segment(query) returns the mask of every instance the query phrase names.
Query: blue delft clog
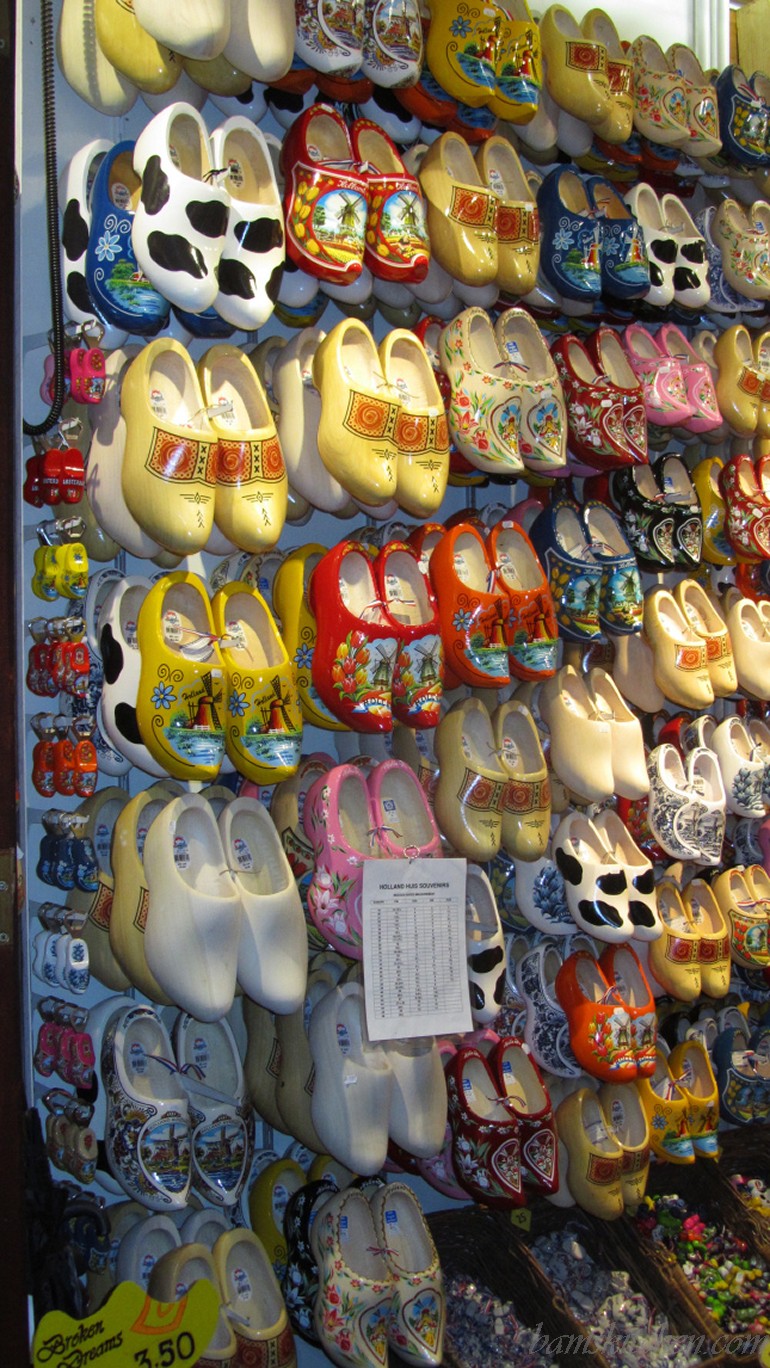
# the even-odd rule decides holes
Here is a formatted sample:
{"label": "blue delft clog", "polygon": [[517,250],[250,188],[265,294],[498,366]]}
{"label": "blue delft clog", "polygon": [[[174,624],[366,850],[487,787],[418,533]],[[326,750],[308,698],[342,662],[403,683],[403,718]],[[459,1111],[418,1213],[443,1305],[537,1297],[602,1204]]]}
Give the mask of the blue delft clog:
{"label": "blue delft clog", "polygon": [[546,572],[561,636],[572,641],[592,641],[601,634],[599,615],[603,567],[592,551],[581,516],[581,509],[574,501],[561,496],[537,516],[530,530],[530,537],[540,561]]}
{"label": "blue delft clog", "polygon": [[643,605],[643,594],[636,558],[619,521],[605,504],[598,500],[590,500],[583,506],[582,519],[592,554],[601,566],[601,580],[598,613],[600,625],[608,632],[616,635],[642,631]]}
{"label": "blue delft clog", "polygon": [[136,205],[141,191],[141,181],[133,169],[132,161],[135,143],[122,140],[103,156],[93,183],[90,199],[90,227],[85,266],[87,288],[98,314],[108,324],[142,336],[153,336],[165,326],[169,313],[169,302],[153,287],[138,265],[132,244],[132,229]]}
{"label": "blue delft clog", "polygon": [[724,155],[741,166],[760,167],[769,165],[768,140],[770,136],[770,108],[754,87],[753,78],[749,81],[739,66],[729,64],[719,76],[715,85],[718,106],[719,120]]}
{"label": "blue delft clog", "polygon": [[639,298],[650,290],[650,267],[641,226],[615,187],[602,176],[590,176],[586,183],[586,194],[599,220],[601,288],[606,294],[618,299]]}
{"label": "blue delft clog", "polygon": [[597,300],[602,289],[601,255],[601,228],[586,189],[585,183],[574,164],[553,169],[543,180],[538,190],[537,200],[541,226],[541,266],[548,281],[565,299],[590,302]]}

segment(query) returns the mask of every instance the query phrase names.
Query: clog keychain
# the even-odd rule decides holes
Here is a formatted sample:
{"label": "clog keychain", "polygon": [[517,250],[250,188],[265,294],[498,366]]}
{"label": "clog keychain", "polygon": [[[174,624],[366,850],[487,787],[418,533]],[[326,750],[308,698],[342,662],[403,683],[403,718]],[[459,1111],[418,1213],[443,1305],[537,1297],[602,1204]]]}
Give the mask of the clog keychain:
{"label": "clog keychain", "polygon": [[32,781],[38,793],[45,797],[52,797],[56,791],[55,752],[55,719],[51,713],[37,713],[30,720],[30,724],[38,739],[33,749],[32,764]]}

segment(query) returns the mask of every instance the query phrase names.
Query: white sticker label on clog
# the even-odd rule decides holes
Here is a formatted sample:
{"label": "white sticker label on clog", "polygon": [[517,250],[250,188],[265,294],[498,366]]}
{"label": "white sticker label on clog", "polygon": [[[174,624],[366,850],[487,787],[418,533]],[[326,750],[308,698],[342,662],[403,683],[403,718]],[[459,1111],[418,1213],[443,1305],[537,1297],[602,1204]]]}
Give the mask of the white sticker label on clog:
{"label": "white sticker label on clog", "polygon": [[395,1209],[386,1209],[385,1214],[385,1222],[394,1234],[398,1227],[398,1217]]}
{"label": "white sticker label on clog", "polygon": [[240,162],[236,159],[231,157],[228,161],[228,172],[229,180],[232,186],[239,189],[243,187],[244,181],[243,169]]}
{"label": "white sticker label on clog", "polygon": [[616,1097],[612,1101],[610,1109],[610,1122],[614,1132],[622,1130],[625,1124],[625,1108],[621,1099]]}
{"label": "white sticker label on clog", "polygon": [[232,650],[245,651],[247,647],[245,632],[242,623],[237,620],[232,620],[227,622],[226,627],[226,634],[220,643],[225,647]]}
{"label": "white sticker label on clog", "polygon": [[504,178],[496,167],[489,167],[487,177],[489,187],[499,199],[505,199],[506,191]]}
{"label": "white sticker label on clog", "polygon": [[143,858],[143,851],[148,828],[147,825],[142,825],[137,827],[136,838],[136,844],[137,854],[140,860]]}
{"label": "white sticker label on clog", "polygon": [[148,1285],[150,1276],[154,1267],[157,1258],[152,1253],[146,1252],[142,1257],[139,1271],[141,1284],[146,1291]]}
{"label": "white sticker label on clog", "polygon": [[150,406],[155,417],[161,420],[165,420],[168,415],[168,411],[166,401],[162,391],[154,387],[150,392]]}
{"label": "white sticker label on clog", "polygon": [[131,207],[131,195],[129,189],[121,182],[117,182],[111,187],[110,196],[113,205],[120,211],[128,211]]}
{"label": "white sticker label on clog", "polygon": [[[215,400],[212,407],[216,411],[215,415],[219,423],[231,427],[235,425],[236,419],[235,409],[232,401],[227,395],[220,395]],[[210,416],[214,416],[210,410],[208,410]]]}
{"label": "white sticker label on clog", "polygon": [[176,868],[180,870],[185,870],[189,868],[190,862],[189,848],[185,839],[180,835],[175,835],[173,843],[173,855]]}
{"label": "white sticker label on clog", "polygon": [[470,581],[470,568],[467,563],[463,554],[459,552],[455,552],[453,558],[455,571],[458,577],[466,583]]}
{"label": "white sticker label on clog", "polygon": [[253,870],[254,866],[254,860],[248,844],[242,837],[235,837],[232,843],[234,856],[239,869],[249,872]]}
{"label": "white sticker label on clog", "polygon": [[272,1195],[272,1206],[273,1218],[280,1231],[283,1229],[283,1225],[284,1217],[289,1198],[289,1192],[286,1186],[281,1183],[276,1183]]}
{"label": "white sticker label on clog", "polygon": [[96,827],[94,838],[94,844],[98,860],[104,866],[109,866],[111,842],[111,834],[110,829],[106,823],[102,821]]}
{"label": "white sticker label on clog", "polygon": [[252,1296],[252,1286],[248,1274],[245,1269],[238,1267],[233,1270],[232,1277],[232,1281],[236,1296],[240,1300],[249,1300]]}
{"label": "white sticker label on clog", "polygon": [[336,1030],[338,1046],[342,1054],[346,1055],[350,1052],[351,1044],[349,1033],[347,1028],[343,1023],[338,1023]]}
{"label": "white sticker label on clog", "polygon": [[169,643],[179,645],[182,640],[182,624],[178,613],[172,609],[167,609],[163,616],[163,631],[165,639]]}
{"label": "white sticker label on clog", "polygon": [[599,1119],[589,1123],[585,1127],[586,1133],[591,1144],[597,1146],[607,1142],[610,1138],[608,1134],[606,1126],[603,1120]]}
{"label": "white sticker label on clog", "polygon": [[192,1057],[191,1061],[198,1070],[205,1076],[210,1063],[210,1052],[208,1044],[204,1036],[196,1036],[193,1041],[192,1050]]}
{"label": "white sticker label on clog", "polygon": [[509,736],[503,736],[503,749],[504,757],[507,763],[514,765],[518,763],[520,754],[519,749],[513,737]]}
{"label": "white sticker label on clog", "polygon": [[128,1067],[131,1072],[136,1075],[144,1075],[147,1070],[147,1058],[144,1048],[139,1041],[131,1042],[128,1053]]}
{"label": "white sticker label on clog", "polygon": [[346,1215],[341,1215],[339,1222],[339,1234],[341,1243],[347,1242],[349,1236],[348,1219]]}

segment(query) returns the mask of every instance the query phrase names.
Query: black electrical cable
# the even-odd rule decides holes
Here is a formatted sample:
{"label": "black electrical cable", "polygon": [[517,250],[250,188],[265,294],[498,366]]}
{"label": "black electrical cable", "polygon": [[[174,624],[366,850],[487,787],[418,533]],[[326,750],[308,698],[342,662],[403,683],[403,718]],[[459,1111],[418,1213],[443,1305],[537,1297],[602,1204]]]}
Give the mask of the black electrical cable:
{"label": "black electrical cable", "polygon": [[55,426],[61,414],[65,400],[64,326],[58,207],[58,181],[56,148],[55,71],[52,0],[41,0],[42,77],[45,153],[45,195],[50,295],[52,322],[52,347],[54,359],[54,385],[53,402],[45,419],[35,425],[23,420],[23,431],[26,436],[42,436]]}

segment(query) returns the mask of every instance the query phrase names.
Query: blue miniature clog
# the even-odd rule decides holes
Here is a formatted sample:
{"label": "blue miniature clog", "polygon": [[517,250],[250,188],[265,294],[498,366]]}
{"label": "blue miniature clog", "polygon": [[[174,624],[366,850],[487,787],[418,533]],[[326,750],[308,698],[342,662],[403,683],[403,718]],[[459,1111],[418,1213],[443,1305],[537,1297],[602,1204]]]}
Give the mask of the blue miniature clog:
{"label": "blue miniature clog", "polygon": [[602,288],[601,253],[601,230],[595,210],[589,198],[585,183],[574,164],[556,168],[545,177],[538,190],[537,200],[541,226],[541,266],[548,281],[565,299],[592,302],[598,299]]}
{"label": "blue miniature clog", "polygon": [[615,187],[603,176],[590,176],[586,183],[586,192],[595,212],[599,217],[601,287],[606,294],[618,299],[638,298],[644,295],[650,290],[650,268],[643,233],[640,225]]}
{"label": "blue miniature clog", "polygon": [[90,229],[85,265],[86,284],[97,312],[106,323],[141,336],[153,336],[165,326],[169,313],[169,303],[149,282],[138,265],[132,244],[132,228],[135,210],[141,191],[141,183],[132,166],[134,141],[121,141],[105,154],[101,161],[92,186],[90,200]]}

